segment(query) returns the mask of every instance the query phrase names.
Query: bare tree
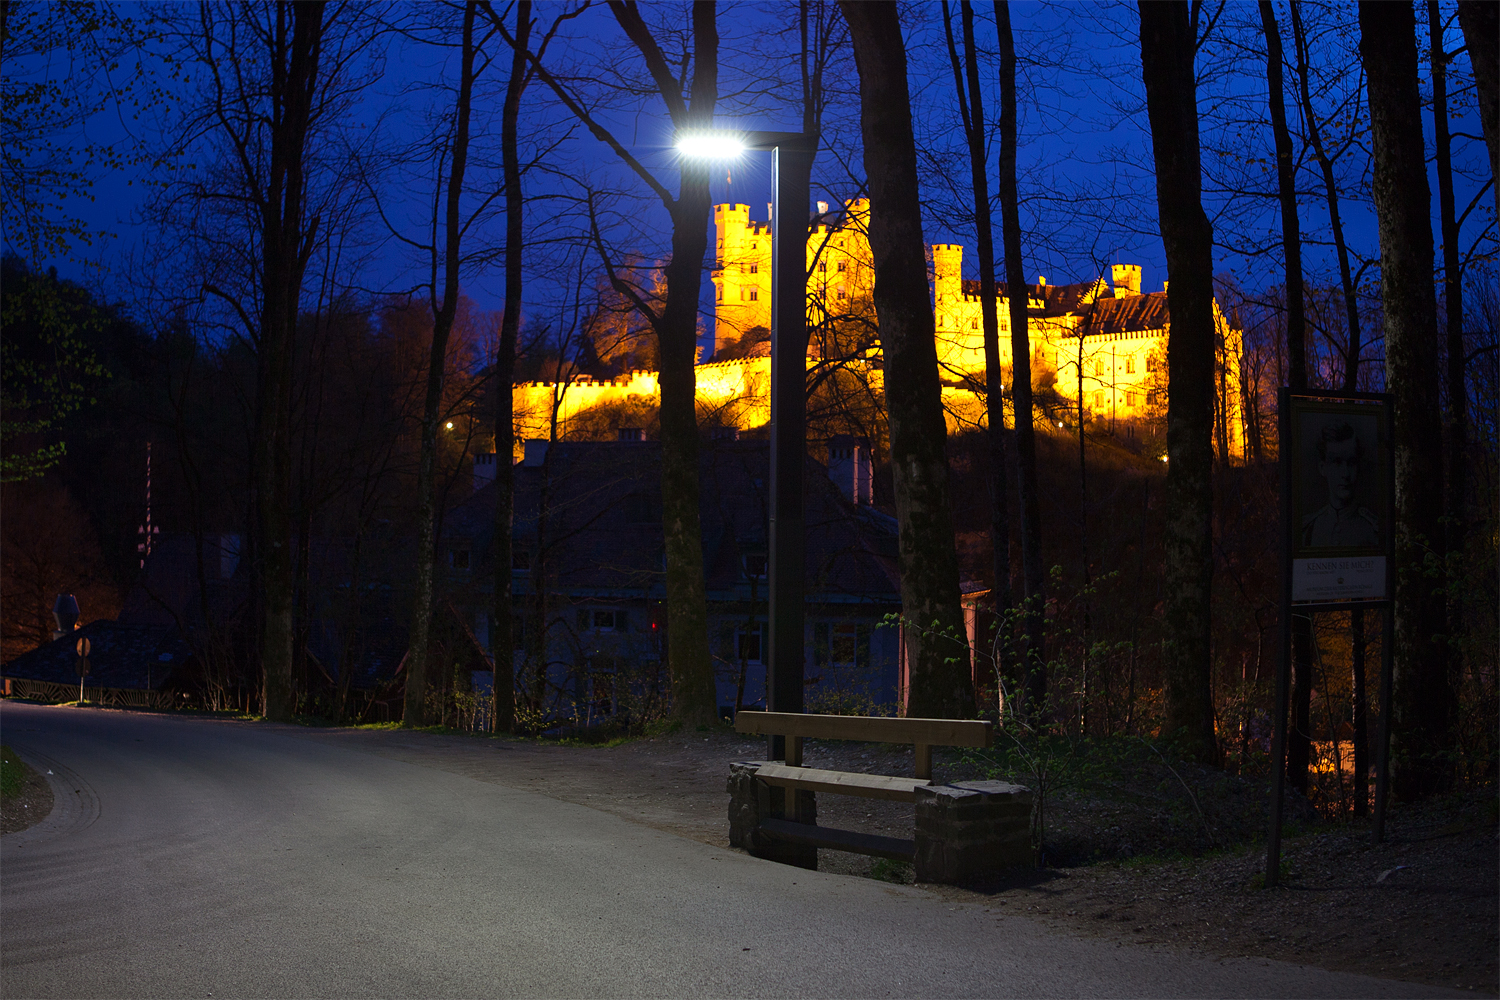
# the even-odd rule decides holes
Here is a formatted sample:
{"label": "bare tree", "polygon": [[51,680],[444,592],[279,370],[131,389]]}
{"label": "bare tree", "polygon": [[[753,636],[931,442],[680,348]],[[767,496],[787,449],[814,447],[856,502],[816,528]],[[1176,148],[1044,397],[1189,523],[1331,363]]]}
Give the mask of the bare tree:
{"label": "bare tree", "polygon": [[1496,123],[1500,115],[1500,7],[1488,0],[1459,0],[1457,5],[1458,15],[1466,43],[1475,80],[1482,129],[1488,149],[1497,208],[1500,208],[1500,133],[1500,124]]}
{"label": "bare tree", "polygon": [[1045,608],[1045,570],[1041,534],[1040,491],[1037,471],[1030,345],[1017,185],[1018,115],[1016,54],[1008,1],[996,0],[995,9],[1000,50],[1000,149],[998,181],[1012,342],[1012,396],[1015,428],[1021,532],[1027,695],[1035,705],[1042,705],[1046,695]]}
{"label": "bare tree", "polygon": [[899,556],[903,615],[918,626],[904,630],[910,683],[907,710],[911,716],[964,717],[975,712],[972,678],[964,657],[956,656],[947,636],[962,636],[963,624],[959,604],[957,559],[944,451],[946,434],[938,377],[934,318],[929,305],[905,46],[895,2],[840,2],[849,27],[859,74],[865,167],[871,199],[870,239],[875,275],[875,302],[884,350],[893,475],[899,528]]}
{"label": "bare tree", "polygon": [[[462,210],[469,153],[473,90],[476,77],[490,61],[482,54],[483,38],[475,39],[477,3],[472,0],[463,6],[459,67],[450,145],[442,153],[439,177],[446,190],[442,206],[442,222],[438,223],[436,198],[431,229],[434,240],[427,246],[432,264],[427,293],[434,320],[427,364],[425,403],[422,416],[418,478],[418,509],[415,590],[407,665],[403,723],[411,727],[424,724],[427,677],[427,647],[433,607],[432,599],[437,518],[435,488],[438,441],[449,341],[459,303],[459,281],[464,258],[463,236],[472,218],[465,218]],[[439,230],[444,240],[440,249],[436,242]]]}
{"label": "bare tree", "polygon": [[954,78],[954,85],[969,157],[973,214],[977,239],[983,342],[986,366],[985,393],[991,468],[992,606],[998,624],[1006,621],[1012,600],[1003,374],[1000,361],[994,243],[990,204],[986,146],[987,131],[974,33],[973,0],[960,0],[964,51],[961,59],[955,44],[949,0],[943,0],[942,6],[945,36]]}
{"label": "bare tree", "polygon": [[[684,157],[679,163],[679,190],[676,196],[640,161],[561,79],[543,66],[538,53],[525,53],[537,75],[578,119],[640,178],[665,207],[672,221],[672,251],[664,270],[668,294],[659,307],[648,301],[605,260],[613,288],[630,298],[656,333],[660,365],[663,519],[667,567],[668,659],[673,688],[674,715],[688,723],[706,723],[717,719],[717,698],[709,644],[699,501],[695,372],[698,306],[710,211],[708,165]],[[635,2],[611,0],[609,10],[644,62],[652,86],[665,105],[675,129],[711,128],[718,98],[719,40],[714,4],[693,4],[690,53],[681,54],[676,70]],[[519,42],[501,25],[513,46]]]}
{"label": "bare tree", "polygon": [[1436,791],[1446,783],[1444,758],[1453,712],[1453,690],[1442,633],[1446,614],[1440,574],[1429,572],[1442,546],[1442,442],[1437,355],[1431,346],[1437,341],[1429,187],[1422,148],[1410,139],[1422,130],[1415,18],[1411,5],[1366,3],[1360,6],[1360,51],[1367,78],[1373,159],[1372,189],[1378,218],[1386,357],[1386,384],[1395,399],[1395,468],[1396,520],[1393,733],[1393,791],[1405,801]]}
{"label": "bare tree", "polygon": [[1155,163],[1158,212],[1170,281],[1168,456],[1165,539],[1165,730],[1183,736],[1187,750],[1205,761],[1213,758],[1216,752],[1211,693],[1212,470],[1213,456],[1215,332],[1213,312],[1212,229],[1203,208],[1194,62],[1199,28],[1186,2],[1141,2],[1139,6],[1142,62]]}

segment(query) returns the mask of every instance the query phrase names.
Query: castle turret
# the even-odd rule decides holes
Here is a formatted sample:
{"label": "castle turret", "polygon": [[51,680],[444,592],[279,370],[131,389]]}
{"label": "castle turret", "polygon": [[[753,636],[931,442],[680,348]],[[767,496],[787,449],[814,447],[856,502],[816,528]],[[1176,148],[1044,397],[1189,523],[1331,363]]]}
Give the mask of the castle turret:
{"label": "castle turret", "polygon": [[770,307],[772,244],[770,224],[751,221],[749,205],[721,204],[714,207],[716,231],[716,267],[712,274],[716,300],[714,338],[716,351],[736,342],[748,331],[758,326],[770,327]]}
{"label": "castle turret", "polygon": [[961,245],[938,244],[932,247],[934,267],[934,285],[935,303],[940,313],[962,300],[962,269],[963,249]]}
{"label": "castle turret", "polygon": [[1112,269],[1112,280],[1116,298],[1122,298],[1134,296],[1140,294],[1142,279],[1142,269],[1141,265],[1123,264],[1113,264]]}

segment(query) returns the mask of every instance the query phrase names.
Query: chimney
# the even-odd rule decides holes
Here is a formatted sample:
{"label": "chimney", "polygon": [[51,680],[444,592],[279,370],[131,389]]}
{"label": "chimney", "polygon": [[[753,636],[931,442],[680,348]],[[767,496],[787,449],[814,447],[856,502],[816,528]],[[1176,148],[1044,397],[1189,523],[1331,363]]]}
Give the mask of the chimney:
{"label": "chimney", "polygon": [[524,442],[524,456],[522,462],[523,467],[533,468],[542,466],[547,454],[550,442],[546,439],[529,439]]}
{"label": "chimney", "polygon": [[54,640],[60,639],[72,632],[77,626],[77,622],[80,615],[80,609],[75,597],[70,594],[58,594],[54,603],[53,613],[57,628],[51,635]]}
{"label": "chimney", "polygon": [[868,505],[872,503],[872,484],[870,446],[867,438],[841,435],[829,439],[828,474],[848,502],[858,505]]}
{"label": "chimney", "polygon": [[497,474],[496,457],[495,453],[476,453],[474,457],[473,480],[473,488],[476,492],[494,481]]}
{"label": "chimney", "polygon": [[829,208],[829,204],[825,201],[818,201],[817,204],[818,215],[827,215]]}
{"label": "chimney", "polygon": [[1120,298],[1135,296],[1141,294],[1142,274],[1142,269],[1141,265],[1121,264],[1113,264],[1112,269],[1112,282],[1114,286],[1115,297]]}

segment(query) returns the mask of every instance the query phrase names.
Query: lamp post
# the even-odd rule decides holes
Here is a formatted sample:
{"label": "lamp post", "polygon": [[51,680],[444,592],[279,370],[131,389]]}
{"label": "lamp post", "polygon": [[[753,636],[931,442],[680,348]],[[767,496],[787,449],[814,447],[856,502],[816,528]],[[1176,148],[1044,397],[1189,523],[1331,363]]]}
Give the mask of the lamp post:
{"label": "lamp post", "polygon": [[[804,634],[804,546],[803,475],[805,462],[806,296],[806,240],[811,168],[819,137],[805,133],[714,130],[696,130],[678,135],[676,147],[683,156],[726,161],[750,150],[769,150],[772,155],[772,284],[769,524],[767,709],[773,712],[803,712]],[[770,736],[769,759],[785,759],[784,737]]]}

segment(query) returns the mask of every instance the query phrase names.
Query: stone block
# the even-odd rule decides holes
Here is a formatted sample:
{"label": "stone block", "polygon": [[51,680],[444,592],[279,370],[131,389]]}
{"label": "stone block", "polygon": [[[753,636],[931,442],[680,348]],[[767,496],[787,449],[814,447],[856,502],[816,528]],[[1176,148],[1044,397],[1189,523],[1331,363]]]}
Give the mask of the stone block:
{"label": "stone block", "polygon": [[916,876],[919,881],[954,883],[970,880],[1005,868],[1027,864],[1031,861],[1030,840],[1031,792],[1027,788],[1000,781],[971,781],[939,786],[923,786],[916,788]]}
{"label": "stone block", "polygon": [[762,817],[773,817],[816,825],[816,794],[808,790],[790,790],[770,785],[756,778],[756,773],[766,761],[732,762],[728,781],[730,838],[731,846],[743,849],[753,856],[813,870],[817,869],[817,848],[809,845],[792,844],[767,838],[758,829]]}

